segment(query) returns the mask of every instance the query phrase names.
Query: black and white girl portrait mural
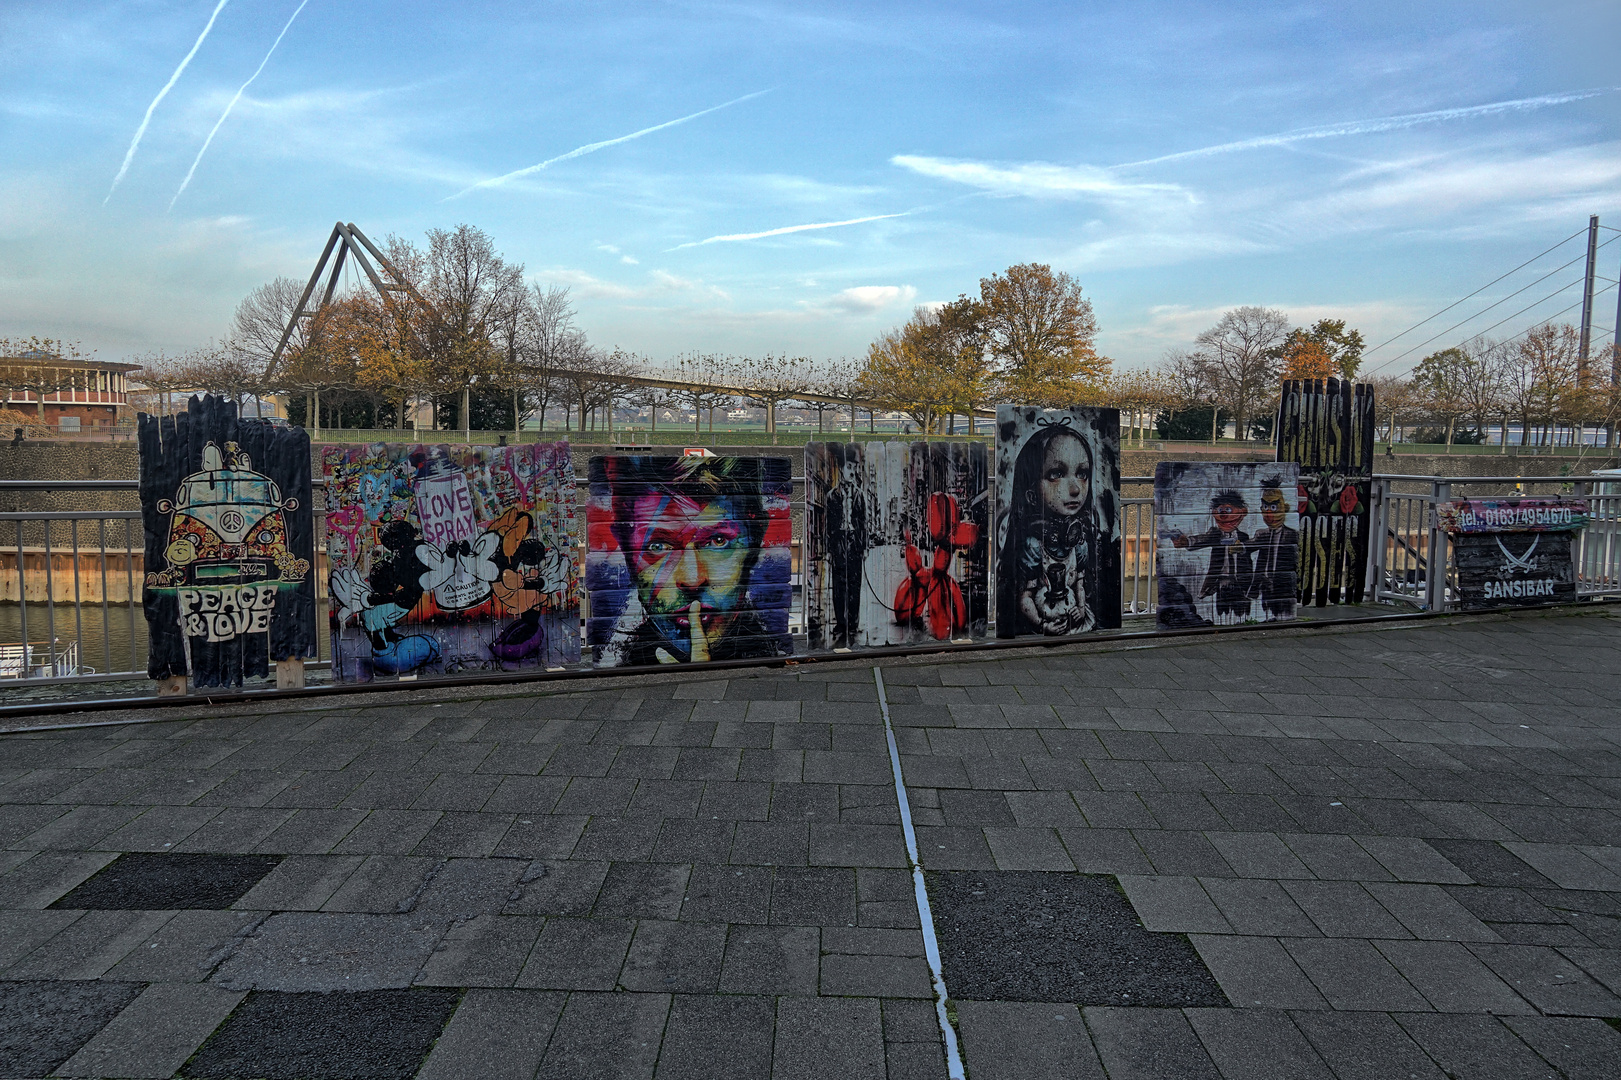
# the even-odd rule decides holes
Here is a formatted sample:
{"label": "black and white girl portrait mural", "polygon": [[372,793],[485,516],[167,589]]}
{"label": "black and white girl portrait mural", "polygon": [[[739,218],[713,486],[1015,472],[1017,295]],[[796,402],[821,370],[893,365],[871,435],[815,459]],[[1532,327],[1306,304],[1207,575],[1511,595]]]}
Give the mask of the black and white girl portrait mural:
{"label": "black and white girl portrait mural", "polygon": [[1122,615],[1119,504],[1119,411],[1086,407],[1058,410],[1002,405],[997,412],[997,637],[1056,636],[1120,627]]}

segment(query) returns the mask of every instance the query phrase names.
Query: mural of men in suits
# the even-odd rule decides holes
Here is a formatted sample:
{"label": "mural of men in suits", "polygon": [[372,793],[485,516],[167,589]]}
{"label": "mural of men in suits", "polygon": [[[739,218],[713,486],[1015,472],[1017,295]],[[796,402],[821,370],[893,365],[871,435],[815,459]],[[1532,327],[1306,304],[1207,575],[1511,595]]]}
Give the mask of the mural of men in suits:
{"label": "mural of men in suits", "polygon": [[860,622],[862,576],[868,545],[867,511],[865,498],[860,485],[860,450],[857,444],[833,444],[839,460],[838,480],[827,496],[825,505],[828,525],[828,557],[832,580],[833,608],[833,644],[835,648],[856,646]]}
{"label": "mural of men in suits", "polygon": [[1274,618],[1292,618],[1294,614],[1299,537],[1298,531],[1285,525],[1290,507],[1279,477],[1268,477],[1263,483],[1261,514],[1266,527],[1255,534],[1250,545],[1254,560],[1252,595],[1260,601],[1265,611]]}
{"label": "mural of men in suits", "polygon": [[1239,529],[1249,511],[1243,496],[1235,490],[1222,490],[1211,501],[1212,528],[1191,537],[1178,533],[1171,539],[1175,547],[1191,550],[1210,548],[1209,565],[1200,593],[1200,599],[1215,595],[1217,615],[1243,620],[1250,612],[1253,569],[1249,535]]}

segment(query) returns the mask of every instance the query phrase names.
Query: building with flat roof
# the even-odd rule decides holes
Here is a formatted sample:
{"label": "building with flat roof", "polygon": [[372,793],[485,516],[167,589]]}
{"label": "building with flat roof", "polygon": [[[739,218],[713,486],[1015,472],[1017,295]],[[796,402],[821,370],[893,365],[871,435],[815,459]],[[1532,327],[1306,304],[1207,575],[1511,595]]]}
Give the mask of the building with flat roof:
{"label": "building with flat roof", "polygon": [[14,355],[0,355],[0,406],[27,415],[30,419],[63,432],[86,431],[109,428],[128,419],[128,374],[140,370],[140,365],[72,358],[38,350],[30,350]]}

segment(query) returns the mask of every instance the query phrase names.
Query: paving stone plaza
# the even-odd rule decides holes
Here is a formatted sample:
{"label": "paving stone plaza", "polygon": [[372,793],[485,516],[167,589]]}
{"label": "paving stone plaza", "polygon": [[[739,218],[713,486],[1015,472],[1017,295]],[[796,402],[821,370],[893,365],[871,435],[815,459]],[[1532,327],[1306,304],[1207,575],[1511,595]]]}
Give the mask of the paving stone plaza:
{"label": "paving stone plaza", "polygon": [[[545,1078],[945,1078],[949,1073],[872,664],[854,661],[798,666],[44,718],[101,725],[0,734],[0,1077]],[[1596,606],[1518,614],[938,655],[880,667],[963,1065],[972,1080],[1039,1077],[1204,1080],[1616,1078],[1621,1067],[1621,609]]]}

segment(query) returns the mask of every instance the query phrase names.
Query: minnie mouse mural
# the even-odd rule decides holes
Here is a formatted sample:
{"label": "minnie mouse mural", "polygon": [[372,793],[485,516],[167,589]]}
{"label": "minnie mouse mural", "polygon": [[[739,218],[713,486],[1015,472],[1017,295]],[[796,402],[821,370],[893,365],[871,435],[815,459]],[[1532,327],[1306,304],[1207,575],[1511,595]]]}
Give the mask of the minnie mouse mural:
{"label": "minnie mouse mural", "polygon": [[566,442],[492,448],[379,444],[361,448],[326,447],[321,459],[328,482],[328,543],[335,677],[340,681],[366,681],[375,676],[555,666],[579,660],[577,573],[572,555],[574,476]]}

